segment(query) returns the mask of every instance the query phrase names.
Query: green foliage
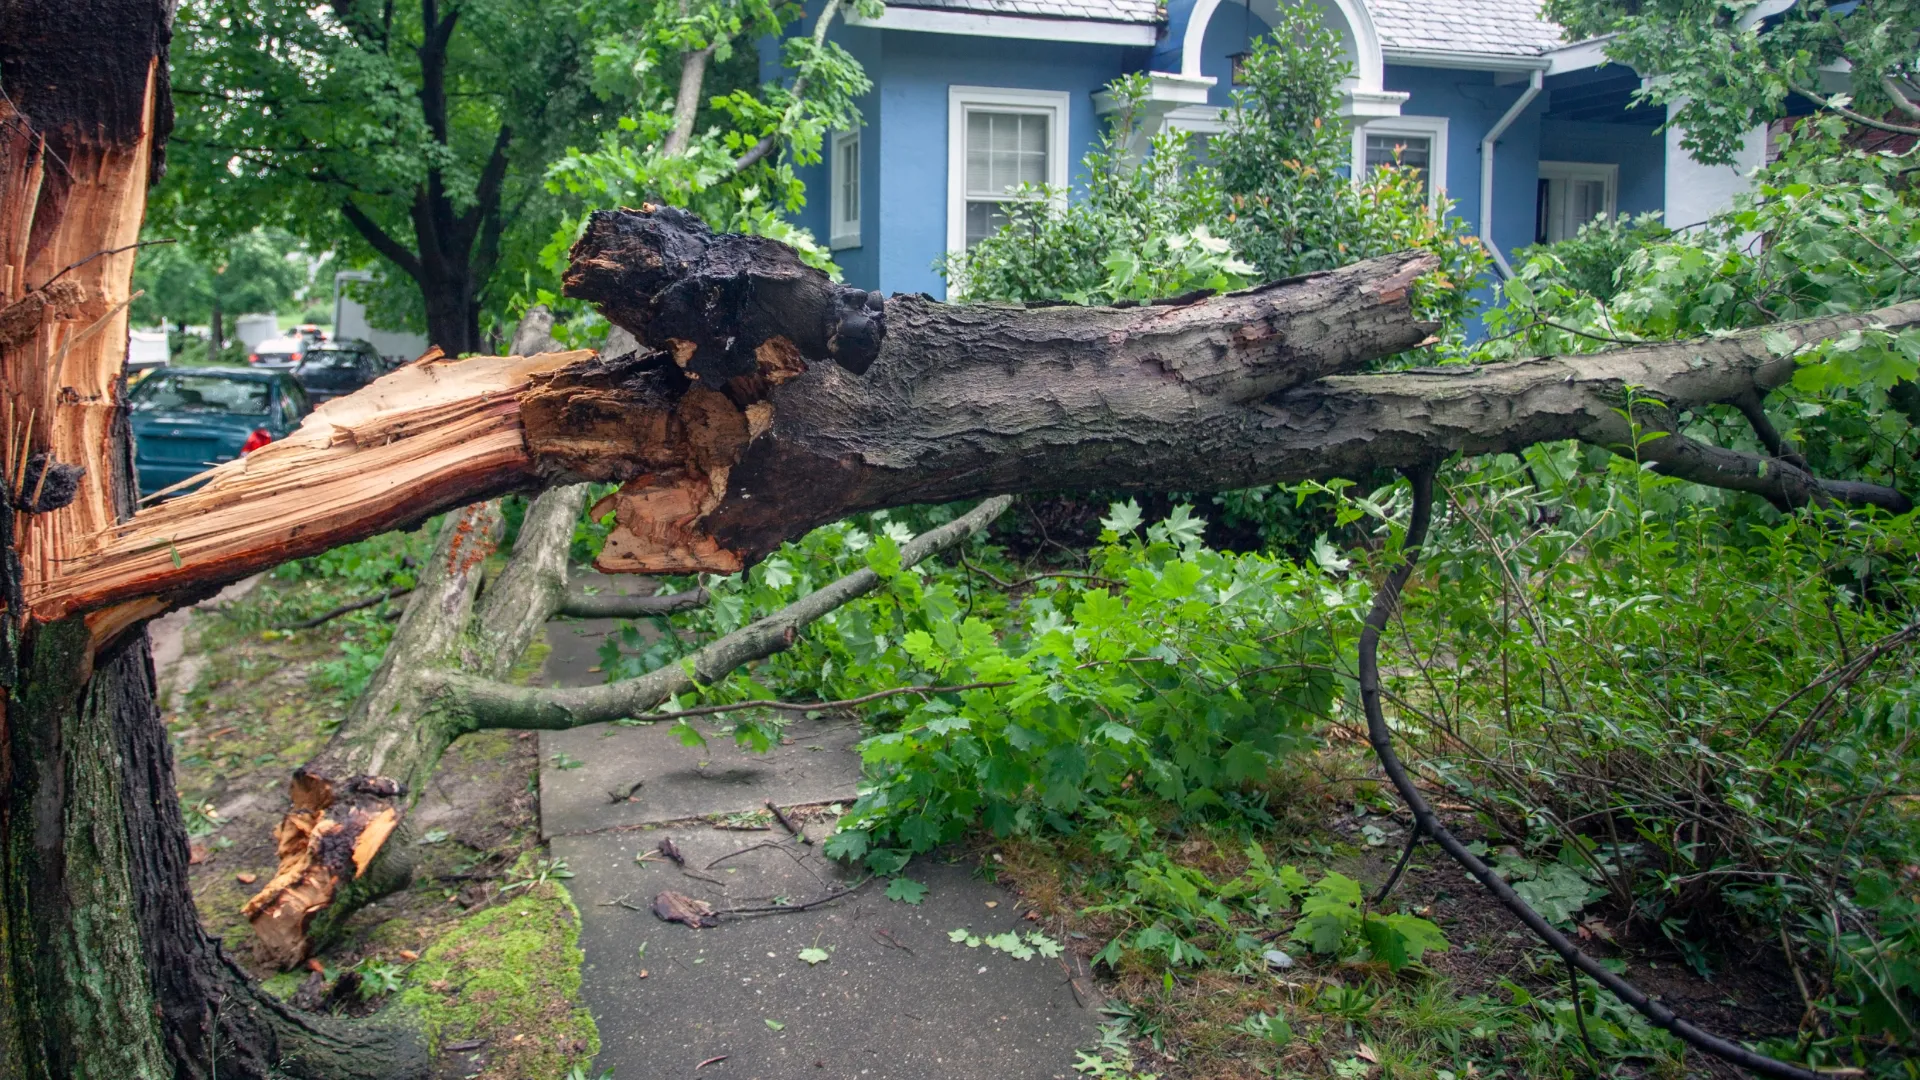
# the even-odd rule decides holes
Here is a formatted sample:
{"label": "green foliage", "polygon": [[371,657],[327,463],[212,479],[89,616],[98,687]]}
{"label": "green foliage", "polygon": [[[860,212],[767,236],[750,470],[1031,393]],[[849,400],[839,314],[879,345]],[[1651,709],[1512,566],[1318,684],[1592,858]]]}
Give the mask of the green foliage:
{"label": "green foliage", "polygon": [[1283,7],[1272,36],[1255,41],[1227,116],[1227,129],[1209,142],[1210,165],[1194,159],[1187,134],[1170,131],[1148,140],[1140,132],[1148,85],[1144,75],[1123,76],[1106,90],[1116,106],[1107,130],[1082,162],[1086,196],[1069,201],[1065,191],[1028,190],[1007,204],[1009,221],[998,233],[947,259],[941,268],[957,295],[968,299],[1092,303],[1150,299],[1274,279],[1414,247],[1436,254],[1442,265],[1415,284],[1417,313],[1442,324],[1449,350],[1458,346],[1466,317],[1473,312],[1472,286],[1489,262],[1482,248],[1450,216],[1450,202],[1431,209],[1421,180],[1412,170],[1385,168],[1354,183],[1347,167],[1350,139],[1337,117],[1340,84],[1349,73],[1337,38],[1310,8]]}
{"label": "green foliage", "polygon": [[[1920,6],[1909,0],[1864,0],[1858,3],[1809,0],[1783,5],[1695,0],[1646,0],[1628,5],[1603,0],[1548,0],[1543,14],[1567,28],[1570,40],[1608,35],[1607,57],[1630,66],[1646,80],[1635,96],[1644,103],[1667,107],[1669,123],[1683,132],[1682,145],[1700,162],[1729,163],[1756,127],[1786,115],[1789,92],[1810,92],[1837,110],[1852,105],[1870,118],[1885,115],[1910,128],[1916,123],[1904,107],[1896,110],[1896,93],[1909,105],[1920,98]],[[1850,92],[1826,95],[1824,73],[1848,71]]]}
{"label": "green foliage", "polygon": [[[563,337],[604,331],[604,324],[577,302],[561,296],[557,284],[568,252],[591,210],[653,202],[689,208],[717,230],[764,235],[790,245],[806,263],[838,276],[827,248],[784,216],[805,205],[805,191],[794,168],[819,161],[826,132],[857,128],[862,122],[854,101],[872,88],[858,61],[824,35],[841,4],[819,16],[810,33],[785,38],[781,53],[791,81],[714,87],[685,146],[671,145],[681,56],[691,50],[712,49],[715,63],[723,68],[736,51],[750,59],[757,37],[780,34],[804,13],[801,5],[777,0],[715,0],[680,6],[608,0],[610,30],[595,39],[595,85],[622,102],[616,122],[601,127],[591,144],[571,143],[546,171],[546,188],[565,212],[541,252],[543,272],[538,281],[529,274],[518,303],[542,303],[563,314],[579,316],[579,328],[562,328]],[[765,139],[773,149],[751,165],[741,163]]]}
{"label": "green foliage", "polygon": [[[1192,160],[1185,132],[1167,131],[1153,138],[1143,157],[1141,126],[1149,83],[1144,74],[1118,78],[1108,89],[1118,108],[1081,164],[1087,188],[1083,196],[1069,200],[1067,191],[1022,189],[1027,198],[1007,202],[1008,225],[962,253],[949,254],[941,268],[957,298],[1022,302],[1065,299],[1082,304],[1180,295],[1197,288],[1236,287],[1252,271],[1207,229],[1220,218],[1221,198],[1211,169]],[[1178,244],[1179,259],[1166,259]]]}
{"label": "green foliage", "polygon": [[[305,255],[294,237],[281,230],[253,229],[203,252],[191,243],[155,244],[140,250],[136,257],[133,287],[142,293],[133,303],[132,319],[141,325],[209,323],[216,303],[223,316],[223,327],[231,327],[238,314],[285,310],[309,283]],[[166,231],[161,226],[148,232]]]}
{"label": "green foliage", "polygon": [[[436,271],[409,266],[401,255],[419,257],[413,213],[446,214],[451,254],[472,264],[475,290],[496,321],[504,320],[505,289],[527,267],[556,222],[556,209],[544,194],[544,171],[568,141],[600,126],[607,102],[595,93],[591,78],[594,27],[610,14],[592,0],[467,0],[459,4],[347,1],[326,5],[291,5],[252,0],[196,0],[180,7],[169,57],[177,123],[170,140],[168,170],[155,199],[156,217],[188,225],[210,238],[242,236],[264,223],[291,231],[316,251],[335,250],[347,265],[382,265],[391,271],[368,291],[369,313],[378,326],[418,327],[427,310],[420,291]],[[357,229],[341,211],[347,204],[366,216]]]}

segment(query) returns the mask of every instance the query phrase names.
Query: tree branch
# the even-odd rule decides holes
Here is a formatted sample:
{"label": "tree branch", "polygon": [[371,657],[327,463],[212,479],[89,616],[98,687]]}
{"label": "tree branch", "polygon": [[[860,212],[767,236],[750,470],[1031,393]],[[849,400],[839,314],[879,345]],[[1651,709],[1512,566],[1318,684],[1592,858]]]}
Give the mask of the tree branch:
{"label": "tree branch", "polygon": [[[740,174],[770,154],[777,146],[780,133],[789,128],[803,104],[808,81],[807,73],[803,71],[796,78],[791,91],[791,100],[774,130],[766,135],[734,162],[731,172],[735,175]],[[812,33],[813,44],[816,51],[823,46],[833,18],[837,15],[843,0],[828,0],[817,20]]]}
{"label": "tree branch", "polygon": [[474,203],[458,220],[456,226],[455,247],[462,250],[470,248],[481,224],[497,211],[508,164],[508,148],[512,139],[511,127],[503,124],[497,134],[494,145],[476,186]]}
{"label": "tree branch", "polygon": [[[715,640],[683,660],[645,675],[593,688],[547,689],[517,687],[458,675],[445,675],[440,681],[450,700],[475,728],[530,728],[561,729],[644,714],[673,696],[716,682],[740,666],[785,650],[797,642],[800,630],[824,615],[880,587],[884,580],[871,569],[860,569],[743,628]],[[923,534],[901,547],[901,568],[908,568],[981,532],[1012,504],[1008,496],[990,498],[954,521]]]}
{"label": "tree branch", "polygon": [[342,202],[342,213],[347,220],[374,249],[417,282],[423,279],[423,269],[420,261],[412,252],[395,240],[349,199]]}
{"label": "tree branch", "polygon": [[722,40],[704,48],[687,52],[682,57],[682,68],[673,115],[673,124],[663,145],[663,153],[669,156],[684,154],[690,140],[697,113],[707,65]]}
{"label": "tree branch", "polygon": [[694,589],[670,594],[634,595],[606,592],[590,595],[570,592],[561,602],[557,614],[577,618],[638,618],[662,616],[693,609],[705,605],[710,597],[703,586]]}
{"label": "tree branch", "polygon": [[1894,124],[1868,116],[1836,103],[1813,90],[1794,83],[1788,83],[1791,89],[1823,108],[1833,112],[1858,125],[1889,133],[1920,136],[1920,127],[1911,127]]}
{"label": "tree branch", "polygon": [[1920,105],[1908,96],[1901,82],[1890,75],[1882,75],[1881,82],[1883,89],[1899,111],[1920,122]]}

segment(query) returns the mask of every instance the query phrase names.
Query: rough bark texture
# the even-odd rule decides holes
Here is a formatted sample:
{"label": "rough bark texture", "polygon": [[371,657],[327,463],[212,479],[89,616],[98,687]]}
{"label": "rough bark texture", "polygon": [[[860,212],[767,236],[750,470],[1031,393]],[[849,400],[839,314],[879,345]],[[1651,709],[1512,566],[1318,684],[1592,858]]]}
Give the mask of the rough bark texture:
{"label": "rough bark texture", "polygon": [[[5,699],[0,721],[0,1076],[7,1080],[265,1078],[408,1078],[424,1075],[424,1056],[414,1039],[369,1024],[341,1027],[293,1013],[252,986],[200,927],[187,884],[187,841],[174,788],[167,736],[154,707],[151,665],[144,633],[125,636],[116,648],[96,653],[97,619],[26,623],[22,595],[132,509],[130,444],[119,402],[132,252],[150,179],[170,120],[164,73],[171,5],[153,0],[97,0],[76,5],[27,0],[0,6],[0,262],[0,500],[1,582],[8,607],[0,670]],[[56,500],[48,494],[63,475],[73,485]],[[44,468],[50,459],[85,473]]]}
{"label": "rough bark texture", "polygon": [[280,869],[243,908],[253,927],[259,958],[284,968],[294,966],[327,941],[345,918],[367,901],[404,885],[411,874],[402,817],[453,736],[435,721],[418,675],[451,661],[466,629],[487,559],[497,547],[503,522],[496,503],[475,504],[448,518],[379,668],[333,737],[314,759],[294,772],[289,791],[292,807],[275,830]]}
{"label": "rough bark texture", "polygon": [[[742,666],[786,650],[797,641],[801,630],[824,615],[878,588],[883,580],[871,569],[860,569],[747,626],[719,638],[680,661],[640,676],[595,687],[557,690],[507,686],[498,682],[449,673],[438,678],[448,698],[444,708],[463,717],[463,723],[474,728],[521,728],[560,729],[642,715],[676,695],[717,682]],[[914,538],[900,549],[903,569],[960,544],[987,527],[1011,505],[1011,498],[997,495],[952,522]]]}
{"label": "rough bark texture", "polygon": [[[430,672],[454,668],[488,679],[503,679],[566,596],[566,561],[575,524],[585,504],[586,488],[576,484],[547,491],[528,508],[508,567],[482,591],[484,565],[500,542],[503,520],[496,502],[478,503],[448,517],[383,660],[339,729],[313,760],[294,772],[289,789],[291,808],[276,828],[280,870],[243,908],[255,931],[259,958],[285,968],[296,964],[327,943],[350,916],[369,902],[406,886],[411,876],[411,835],[405,819],[447,747],[469,727],[441,709]],[[551,319],[537,310],[515,334],[515,347],[535,351],[546,348]]]}

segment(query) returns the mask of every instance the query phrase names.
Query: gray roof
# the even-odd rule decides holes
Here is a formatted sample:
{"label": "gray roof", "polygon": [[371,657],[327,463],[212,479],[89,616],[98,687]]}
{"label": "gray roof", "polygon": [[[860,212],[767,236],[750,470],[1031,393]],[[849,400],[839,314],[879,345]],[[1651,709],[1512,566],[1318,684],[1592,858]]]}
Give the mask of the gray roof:
{"label": "gray roof", "polygon": [[[1363,0],[1371,12],[1385,49],[1485,54],[1491,56],[1533,56],[1562,44],[1560,27],[1541,18],[1539,0]],[[1159,0],[898,0],[891,6],[972,13],[1156,25],[1165,19]]]}
{"label": "gray roof", "polygon": [[1533,56],[1563,44],[1561,27],[1542,18],[1538,0],[1366,0],[1384,49],[1470,53],[1503,56]]}
{"label": "gray roof", "polygon": [[1159,0],[903,0],[890,6],[985,14],[1142,24],[1156,24],[1164,20]]}

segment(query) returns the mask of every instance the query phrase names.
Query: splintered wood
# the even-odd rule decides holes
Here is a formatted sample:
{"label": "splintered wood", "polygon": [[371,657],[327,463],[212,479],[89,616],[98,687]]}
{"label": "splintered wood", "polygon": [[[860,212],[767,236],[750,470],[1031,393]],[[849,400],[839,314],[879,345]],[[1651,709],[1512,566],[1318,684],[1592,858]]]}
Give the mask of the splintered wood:
{"label": "splintered wood", "polygon": [[296,773],[288,791],[295,807],[275,829],[279,867],[277,873],[241,910],[253,925],[260,960],[288,969],[305,959],[312,947],[306,931],[313,918],[331,904],[346,884],[363,875],[399,823],[399,811],[392,802],[401,790],[393,781],[376,777],[355,777],[338,784],[303,770]]}
{"label": "splintered wood", "polygon": [[323,404],[289,437],[211,470],[201,488],[148,509],[89,538],[92,542],[28,590],[28,601],[35,613],[46,619],[127,597],[160,595],[240,577],[533,480],[519,412],[520,396],[535,377],[588,359],[592,352],[576,351],[524,357],[478,357],[456,362],[430,356],[384,377],[357,394]]}

